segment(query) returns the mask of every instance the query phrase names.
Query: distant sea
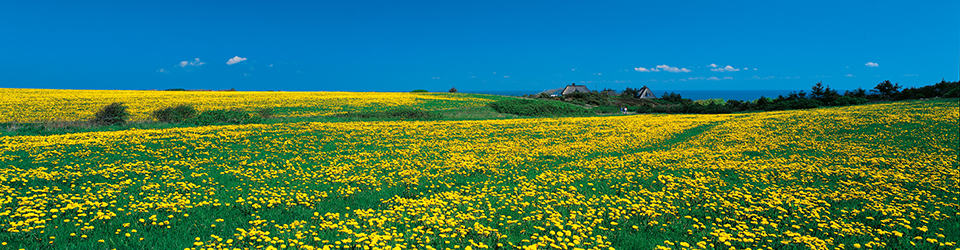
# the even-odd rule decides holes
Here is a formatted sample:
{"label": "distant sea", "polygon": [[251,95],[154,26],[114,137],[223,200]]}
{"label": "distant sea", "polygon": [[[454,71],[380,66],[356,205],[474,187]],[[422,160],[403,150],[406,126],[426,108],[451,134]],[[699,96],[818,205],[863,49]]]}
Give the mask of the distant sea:
{"label": "distant sea", "polygon": [[[684,98],[695,100],[709,99],[716,98],[721,98],[729,100],[755,100],[762,96],[766,97],[775,98],[779,95],[786,95],[795,90],[662,90],[660,91],[654,90],[654,94],[659,97],[664,93],[674,92],[679,94]],[[472,93],[511,96],[520,96],[530,94],[536,94],[543,91],[532,90],[527,91],[465,91],[462,93]]]}

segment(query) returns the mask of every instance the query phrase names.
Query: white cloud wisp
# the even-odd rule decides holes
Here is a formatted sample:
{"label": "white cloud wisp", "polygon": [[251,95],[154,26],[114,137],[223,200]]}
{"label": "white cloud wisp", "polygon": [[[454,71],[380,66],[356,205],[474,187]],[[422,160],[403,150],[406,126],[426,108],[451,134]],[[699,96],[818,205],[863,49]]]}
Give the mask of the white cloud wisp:
{"label": "white cloud wisp", "polygon": [[247,60],[247,58],[242,58],[238,56],[236,56],[230,59],[226,62],[227,65],[231,65]]}
{"label": "white cloud wisp", "polygon": [[[732,72],[739,71],[742,69],[735,68],[729,65],[726,66],[722,68],[715,68],[711,69],[711,71],[720,72]],[[746,69],[745,67],[744,69]]]}

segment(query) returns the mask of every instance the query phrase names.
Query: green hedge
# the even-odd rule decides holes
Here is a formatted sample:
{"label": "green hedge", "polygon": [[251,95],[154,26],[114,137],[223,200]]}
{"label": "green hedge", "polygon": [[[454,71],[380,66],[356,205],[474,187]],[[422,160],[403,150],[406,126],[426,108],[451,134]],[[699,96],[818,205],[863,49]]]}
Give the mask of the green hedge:
{"label": "green hedge", "polygon": [[487,104],[488,106],[501,113],[513,114],[523,116],[544,116],[548,117],[565,116],[584,116],[592,113],[582,107],[566,103],[560,101],[546,100],[512,99],[507,100],[502,100]]}

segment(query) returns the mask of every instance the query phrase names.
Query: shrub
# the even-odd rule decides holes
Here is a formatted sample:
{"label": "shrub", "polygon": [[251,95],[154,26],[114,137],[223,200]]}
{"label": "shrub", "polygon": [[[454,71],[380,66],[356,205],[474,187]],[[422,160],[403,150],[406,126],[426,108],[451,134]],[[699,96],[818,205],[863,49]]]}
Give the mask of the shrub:
{"label": "shrub", "polygon": [[639,106],[631,106],[626,109],[630,112],[643,113],[651,113],[652,111],[652,107],[650,106],[645,105],[641,105]]}
{"label": "shrub", "polygon": [[864,98],[860,98],[848,96],[842,96],[830,104],[835,106],[856,105],[863,104],[867,102],[868,101]]}
{"label": "shrub", "polygon": [[175,123],[179,123],[191,119],[196,116],[197,110],[191,106],[187,105],[180,105],[175,107],[168,107],[154,111],[151,115],[154,119],[160,122]]}
{"label": "shrub", "polygon": [[944,94],[944,97],[960,97],[960,87],[956,88],[954,88],[948,91]]}
{"label": "shrub", "polygon": [[273,108],[269,107],[265,107],[263,108],[257,109],[257,114],[261,117],[259,118],[266,119],[271,118],[275,115],[274,114]]}
{"label": "shrub", "polygon": [[103,107],[102,109],[95,113],[95,118],[91,122],[97,125],[105,125],[124,124],[129,116],[129,112],[127,111],[127,107],[122,103],[116,102]]}
{"label": "shrub", "polygon": [[423,89],[416,89],[412,91],[410,91],[415,93],[424,92],[428,92],[427,90]]}
{"label": "shrub", "polygon": [[546,100],[511,99],[489,103],[488,106],[499,112],[524,116],[576,116],[589,115],[589,111],[579,106],[574,105],[558,101]]}
{"label": "shrub", "polygon": [[450,93],[456,93],[458,90],[454,87],[453,87],[447,91]]}
{"label": "shrub", "polygon": [[610,101],[608,100],[609,96],[604,94],[593,92],[588,93],[586,92],[577,92],[575,93],[570,93],[562,96],[565,98],[569,99],[574,102],[593,105],[598,106],[602,106],[609,105]]}
{"label": "shrub", "polygon": [[694,101],[694,103],[705,106],[713,104],[720,105],[726,105],[727,101],[725,99],[721,98],[711,98],[713,99],[708,99],[698,100]]}
{"label": "shrub", "polygon": [[227,124],[247,124],[260,122],[260,117],[250,115],[239,109],[231,109],[229,110],[211,110],[202,112],[194,118],[189,120],[191,122],[198,125]]}
{"label": "shrub", "polygon": [[783,103],[790,109],[805,109],[816,108],[823,105],[824,104],[820,101],[812,99],[799,99],[797,100],[781,102]]}

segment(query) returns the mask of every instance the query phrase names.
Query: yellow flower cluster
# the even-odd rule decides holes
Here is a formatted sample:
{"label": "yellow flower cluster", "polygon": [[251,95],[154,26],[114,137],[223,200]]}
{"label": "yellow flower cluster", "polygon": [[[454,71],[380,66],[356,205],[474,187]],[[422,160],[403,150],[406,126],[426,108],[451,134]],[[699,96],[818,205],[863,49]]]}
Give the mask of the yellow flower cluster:
{"label": "yellow flower cluster", "polygon": [[362,110],[383,109],[393,107],[419,107],[429,109],[441,109],[483,106],[497,98],[493,96],[468,94],[424,93],[350,92],[233,92],[211,91],[139,91],[117,90],[61,90],[39,89],[10,89],[0,88],[0,122],[31,122],[55,120],[84,120],[92,118],[99,109],[113,102],[124,102],[129,108],[132,120],[149,120],[151,112],[158,109],[184,104],[193,106],[200,111],[214,109],[231,109],[236,108],[252,112],[261,108],[273,108],[277,116],[320,116]]}
{"label": "yellow flower cluster", "polygon": [[960,233],[960,171],[957,166],[959,105],[953,102],[908,102],[835,108],[724,115],[666,115],[423,122],[419,121],[265,124],[84,133],[47,136],[0,137],[0,242],[23,248],[304,249],[657,249],[808,249],[899,248],[955,249]]}

